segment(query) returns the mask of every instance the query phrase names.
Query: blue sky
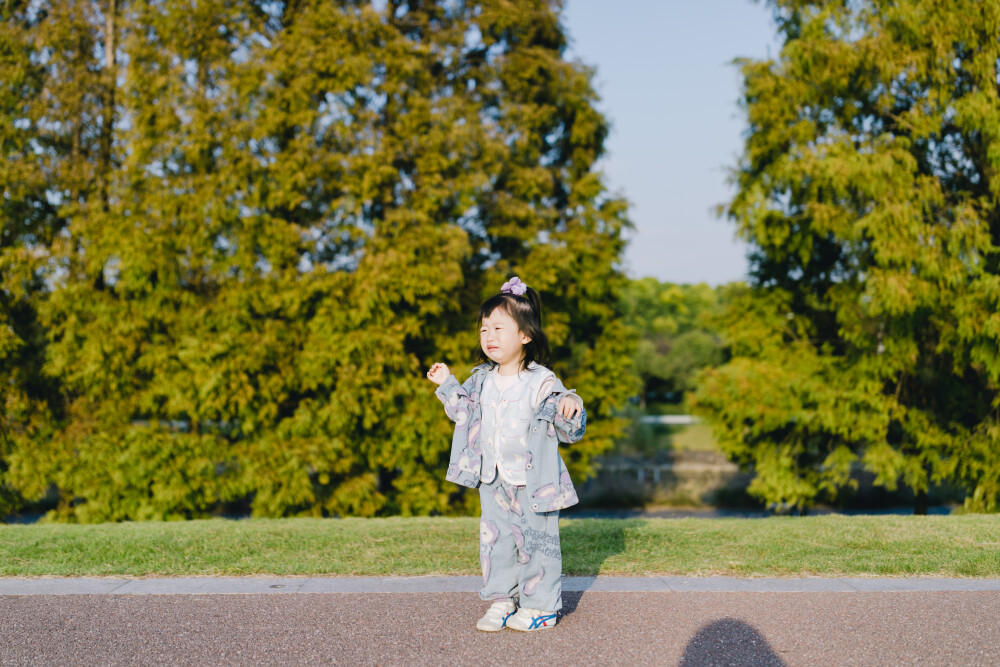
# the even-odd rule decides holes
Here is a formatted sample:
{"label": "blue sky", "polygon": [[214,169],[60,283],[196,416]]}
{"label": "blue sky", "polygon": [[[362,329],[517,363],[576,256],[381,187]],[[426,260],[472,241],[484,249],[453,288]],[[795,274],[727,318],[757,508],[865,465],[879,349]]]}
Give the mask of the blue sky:
{"label": "blue sky", "polygon": [[563,21],[572,42],[569,57],[596,68],[595,86],[602,99],[598,107],[613,125],[602,165],[609,188],[630,201],[630,217],[635,226],[625,258],[625,269],[631,277],[652,276],[666,282],[720,284],[746,278],[746,247],[734,239],[734,223],[716,215],[714,207],[729,200],[734,190],[727,182],[728,170],[735,165],[742,148],[745,119],[737,104],[741,80],[732,60],[738,57],[765,58],[779,53],[768,6],[748,0],[565,0]]}

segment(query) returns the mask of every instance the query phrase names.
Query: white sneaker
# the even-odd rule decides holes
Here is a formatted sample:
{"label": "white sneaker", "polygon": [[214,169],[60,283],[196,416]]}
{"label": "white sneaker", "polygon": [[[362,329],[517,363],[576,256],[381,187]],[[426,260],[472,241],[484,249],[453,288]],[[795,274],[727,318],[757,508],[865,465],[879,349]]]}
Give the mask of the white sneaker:
{"label": "white sneaker", "polygon": [[482,631],[495,632],[500,630],[506,625],[507,621],[515,612],[515,605],[511,599],[495,601],[476,625],[477,629]]}
{"label": "white sneaker", "polygon": [[551,628],[556,625],[557,617],[557,612],[548,612],[535,609],[521,607],[506,625],[512,629],[522,631],[531,631]]}

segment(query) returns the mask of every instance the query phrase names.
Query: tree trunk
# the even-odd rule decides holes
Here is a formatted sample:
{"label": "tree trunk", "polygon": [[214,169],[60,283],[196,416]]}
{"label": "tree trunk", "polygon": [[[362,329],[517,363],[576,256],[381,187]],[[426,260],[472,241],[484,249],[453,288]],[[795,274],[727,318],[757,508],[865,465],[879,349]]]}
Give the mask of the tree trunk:
{"label": "tree trunk", "polygon": [[117,0],[108,0],[106,15],[104,48],[105,52],[104,88],[99,162],[98,167],[99,197],[103,212],[109,211],[110,185],[112,170],[112,152],[113,146],[115,94],[117,82],[115,33],[117,5]]}

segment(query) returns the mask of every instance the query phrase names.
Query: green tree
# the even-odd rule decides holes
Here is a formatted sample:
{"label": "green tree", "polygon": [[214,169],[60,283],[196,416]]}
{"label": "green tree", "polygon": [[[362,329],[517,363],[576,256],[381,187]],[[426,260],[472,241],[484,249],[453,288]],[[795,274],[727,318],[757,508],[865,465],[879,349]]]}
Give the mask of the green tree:
{"label": "green tree", "polygon": [[[254,514],[261,516],[419,514],[461,511],[475,501],[443,480],[451,434],[422,370],[441,357],[458,369],[471,363],[477,305],[515,271],[543,294],[546,323],[562,377],[584,395],[593,421],[586,439],[569,449],[569,467],[579,477],[623,428],[612,412],[632,391],[630,333],[620,319],[622,231],[627,227],[624,202],[609,196],[593,166],[602,153],[608,125],[595,110],[589,70],[562,58],[566,43],[555,5],[541,0],[453,2],[241,1],[122,0],[81,16],[92,42],[81,57],[92,76],[89,117],[99,119],[87,166],[94,175],[58,212],[66,227],[52,247],[53,286],[37,306],[47,335],[46,372],[59,381],[66,408],[57,432],[33,451],[17,447],[10,455],[12,487],[33,498],[54,482],[61,493],[57,519],[88,521],[201,516],[218,504],[250,497]],[[56,0],[35,4],[36,30],[63,28]],[[65,71],[54,68],[38,82],[44,92],[61,90]]]}
{"label": "green tree", "polygon": [[738,191],[727,211],[753,249],[751,286],[736,296],[724,323],[733,358],[729,364],[705,375],[698,391],[699,408],[717,423],[720,441],[735,459],[756,469],[751,491],[777,507],[804,508],[850,484],[851,465],[860,464],[889,490],[902,483],[916,494],[916,511],[923,511],[930,485],[955,480],[968,486],[967,508],[996,511],[1000,499],[1000,356],[997,352],[1000,293],[1000,177],[1000,104],[998,98],[1000,4],[971,1],[825,2],[778,0],[771,3],[783,43],[778,59],[742,62],[744,101],[749,123],[744,155],[735,176]]}
{"label": "green tree", "polygon": [[[40,7],[37,3],[11,1],[0,4],[0,145],[5,165],[0,170],[0,398],[4,407],[0,420],[0,517],[18,509],[23,501],[18,465],[49,438],[61,420],[63,405],[58,379],[45,371],[46,335],[40,312],[49,285],[63,268],[54,258],[54,247],[64,242],[70,214],[95,183],[96,160],[101,133],[95,94],[100,94],[102,82],[90,66],[98,33],[85,8],[69,2]],[[48,487],[48,480],[38,480],[29,485],[31,495],[40,495]]]}
{"label": "green tree", "polygon": [[719,296],[721,288],[713,288],[705,284],[689,285],[662,283],[652,277],[629,281],[624,294],[624,322],[638,332],[639,338],[635,358],[635,368],[643,384],[641,398],[644,405],[657,402],[681,402],[686,393],[694,388],[694,378],[701,369],[717,366],[724,361],[722,340],[710,328],[710,319],[721,307]]}

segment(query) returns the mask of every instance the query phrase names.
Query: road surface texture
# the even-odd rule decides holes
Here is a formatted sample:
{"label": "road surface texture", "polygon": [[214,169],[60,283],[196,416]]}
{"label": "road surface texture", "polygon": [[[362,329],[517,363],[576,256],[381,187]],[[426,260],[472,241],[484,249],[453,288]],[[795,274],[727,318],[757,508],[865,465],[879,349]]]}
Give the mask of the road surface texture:
{"label": "road surface texture", "polygon": [[[569,587],[557,628],[528,634],[506,629],[498,633],[481,633],[473,626],[487,606],[471,592],[334,592],[275,594],[287,585],[247,578],[271,589],[270,593],[170,593],[168,580],[136,580],[169,592],[60,594],[38,592],[59,579],[19,580],[34,585],[36,590],[11,594],[20,581],[0,579],[0,665],[257,665],[261,664],[380,665],[558,664],[564,665],[1000,665],[1000,583],[960,585],[928,585],[920,580],[874,580],[891,583],[871,590],[845,589],[830,579],[826,590],[789,590],[781,581],[764,590],[738,590],[710,578],[701,590],[643,590],[642,580],[631,590],[601,590],[601,579]],[[468,586],[462,578],[455,578],[459,590]]]}

